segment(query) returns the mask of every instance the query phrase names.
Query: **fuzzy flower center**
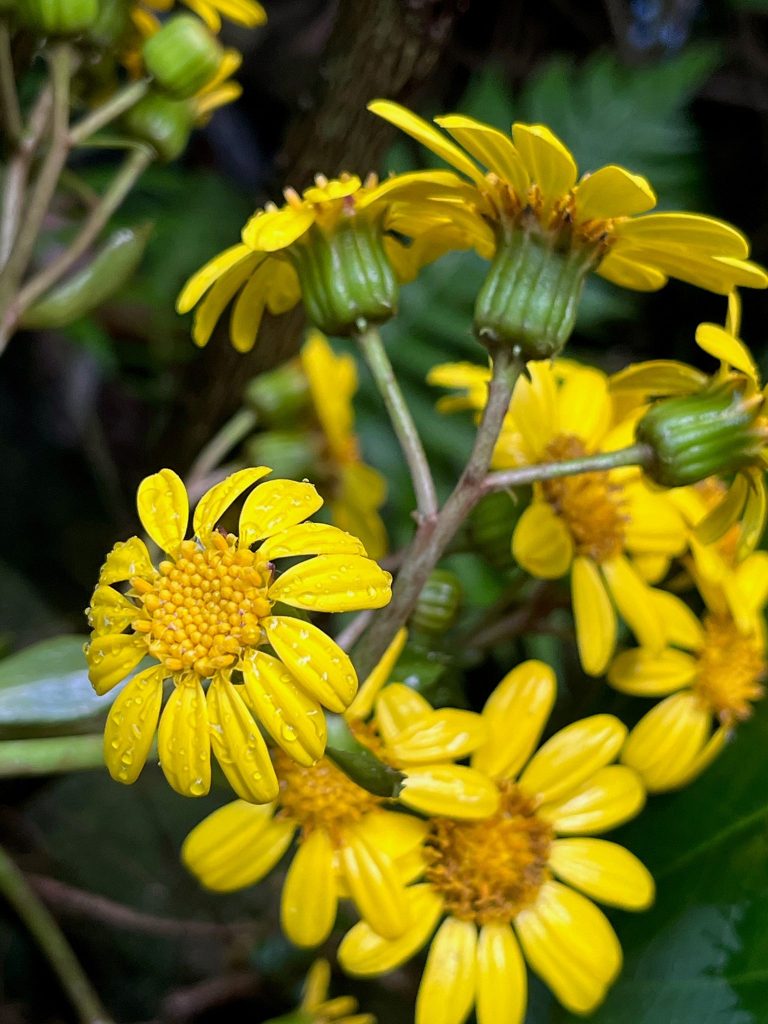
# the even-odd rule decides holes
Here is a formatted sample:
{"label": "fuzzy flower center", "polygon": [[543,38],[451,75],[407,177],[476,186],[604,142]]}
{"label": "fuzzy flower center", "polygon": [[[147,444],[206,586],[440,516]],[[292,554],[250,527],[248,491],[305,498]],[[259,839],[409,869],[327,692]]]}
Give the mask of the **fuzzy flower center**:
{"label": "fuzzy flower center", "polygon": [[[544,496],[558,516],[564,521],[572,536],[577,554],[587,556],[599,563],[618,555],[624,546],[627,515],[621,486],[611,482],[607,471],[597,471],[545,481],[541,486]],[[584,457],[588,451],[580,438],[570,435],[561,435],[552,440],[546,449],[546,457],[552,461],[564,461]]]}
{"label": "fuzzy flower center", "polygon": [[444,898],[447,912],[462,920],[472,921],[480,925],[493,922],[509,922],[521,911],[534,902],[541,886],[548,876],[547,865],[553,833],[550,826],[536,815],[534,803],[511,782],[501,782],[499,786],[501,793],[500,809],[493,817],[478,821],[462,821],[450,819],[434,819],[426,844],[427,879]]}
{"label": "fuzzy flower center", "polygon": [[704,619],[705,641],[698,658],[698,670],[694,690],[723,724],[729,726],[749,718],[752,712],[751,703],[763,696],[765,690],[761,684],[768,668],[762,648],[755,634],[742,634],[730,617],[709,615]]}
{"label": "fuzzy flower center", "polygon": [[285,815],[300,825],[306,833],[320,828],[329,833],[334,841],[338,841],[344,828],[359,821],[381,803],[380,799],[360,787],[350,779],[327,758],[321,758],[315,765],[308,767],[300,765],[279,749],[273,752],[273,760],[280,787],[279,802]]}
{"label": "fuzzy flower center", "polygon": [[134,592],[141,602],[146,616],[135,620],[132,628],[145,635],[149,652],[172,672],[192,670],[202,677],[210,677],[214,672],[234,665],[243,649],[260,643],[262,639],[261,620],[270,614],[272,605],[267,594],[271,579],[271,566],[249,549],[237,549],[235,536],[213,533],[209,547],[200,548],[194,541],[183,541],[176,561],[162,561],[158,578],[152,582],[136,579],[131,581]]}

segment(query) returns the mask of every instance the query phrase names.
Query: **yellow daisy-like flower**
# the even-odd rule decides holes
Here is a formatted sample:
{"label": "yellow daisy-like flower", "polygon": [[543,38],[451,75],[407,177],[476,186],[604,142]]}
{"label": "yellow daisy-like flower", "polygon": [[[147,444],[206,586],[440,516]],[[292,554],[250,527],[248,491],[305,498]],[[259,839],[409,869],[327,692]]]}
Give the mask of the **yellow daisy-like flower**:
{"label": "yellow daisy-like flower", "polygon": [[[138,776],[148,755],[159,719],[158,743],[160,764],[172,788],[185,795],[200,796],[209,791],[211,747],[235,792],[244,800],[271,801],[277,794],[277,778],[254,715],[289,756],[308,766],[322,755],[325,745],[324,707],[339,713],[351,703],[358,685],[350,658],[318,626],[275,609],[276,602],[311,612],[333,612],[382,607],[390,600],[391,577],[368,557],[360,541],[333,526],[304,522],[323,502],[312,484],[279,479],[261,483],[246,497],[240,514],[238,536],[217,530],[216,524],[234,501],[271,471],[264,466],[236,472],[209,490],[198,503],[193,518],[194,539],[185,539],[189,516],[188,496],[180,478],[167,468],[143,480],[137,495],[138,515],[147,534],[168,556],[155,567],[144,542],[137,537],[116,544],[105,560],[88,612],[92,633],[86,652],[91,682],[99,695],[111,690],[148,656],[157,662],[131,678],[112,705],[105,727],[105,761],[114,779],[131,784]],[[275,559],[313,556],[276,574]],[[173,681],[173,689],[162,713],[163,682]],[[114,585],[128,583],[125,594]]]}
{"label": "yellow daisy-like flower", "polygon": [[362,540],[370,556],[376,559],[383,557],[387,548],[386,528],[378,511],[386,500],[387,486],[385,477],[361,460],[358,439],[354,432],[354,409],[352,399],[358,388],[357,366],[352,355],[335,353],[325,337],[319,331],[311,331],[301,351],[301,364],[308,383],[314,411],[323,433],[328,458],[334,479],[329,505],[333,522]]}
{"label": "yellow daisy-like flower", "polygon": [[[257,883],[276,865],[296,835],[299,842],[282,890],[281,920],[286,936],[298,946],[315,946],[326,939],[334,925],[339,897],[351,897],[363,918],[379,933],[395,939],[411,924],[405,886],[424,870],[420,853],[428,827],[420,819],[385,808],[387,802],[357,785],[326,757],[309,767],[295,763],[280,750],[273,752],[280,793],[273,804],[260,806],[240,800],[222,807],[201,822],[186,839],[181,853],[185,864],[210,890],[232,891]],[[435,711],[419,697],[416,715],[407,697],[397,694],[378,712],[364,739],[377,738],[377,748],[392,764],[409,767],[401,802],[422,811],[437,805],[474,817],[490,814],[499,800],[494,788],[479,771],[452,763],[455,758],[466,756],[482,744],[487,736],[480,716],[471,712],[450,710]],[[363,687],[370,694],[387,678],[405,637],[399,636]]]}
{"label": "yellow daisy-like flower", "polygon": [[494,781],[500,797],[499,811],[485,820],[465,821],[433,816],[427,823],[425,880],[409,889],[411,924],[397,940],[382,936],[363,920],[353,927],[340,944],[339,961],[344,969],[357,976],[377,976],[397,968],[428,943],[435,929],[416,1004],[416,1024],[463,1024],[474,1005],[479,1024],[520,1024],[526,1014],[527,988],[525,960],[569,1010],[587,1014],[601,1002],[621,966],[621,949],[611,925],[589,897],[626,909],[641,910],[651,903],[655,886],[648,872],[632,854],[616,844],[590,837],[630,819],[644,806],[644,791],[637,775],[629,768],[613,764],[627,730],[614,716],[599,715],[574,723],[557,733],[534,753],[554,701],[556,685],[550,668],[539,662],[526,662],[509,673],[490,697],[482,716],[488,728],[488,740],[472,757],[473,766]]}
{"label": "yellow daisy-like flower", "polygon": [[[682,515],[665,492],[650,489],[638,469],[625,469],[566,476],[534,485],[532,502],[522,514],[513,534],[512,551],[519,565],[538,579],[557,579],[570,572],[573,609],[580,657],[585,672],[600,676],[614,654],[617,632],[616,610],[644,646],[659,652],[665,646],[665,614],[646,579],[661,579],[672,557],[685,551],[688,533]],[[632,441],[633,417],[616,424],[606,375],[599,370],[570,363],[530,362],[530,380],[519,379],[494,456],[496,468],[571,459],[623,447]],[[461,365],[438,367],[430,374],[430,382],[457,387],[465,373]],[[485,401],[475,371],[468,375],[467,401]]]}
{"label": "yellow daisy-like flower", "polygon": [[303,997],[296,1015],[290,1014],[285,1017],[277,1018],[265,1024],[288,1024],[289,1020],[295,1024],[376,1024],[376,1018],[370,1014],[357,1014],[358,1002],[353,996],[345,996],[328,999],[330,980],[330,965],[326,959],[317,959],[311,967],[305,981]]}
{"label": "yellow daisy-like flower", "polygon": [[[224,18],[249,28],[255,27],[265,23],[267,16],[263,6],[255,0],[178,0],[181,4],[199,16],[214,34],[219,32]],[[132,13],[134,19],[145,34],[151,34],[151,27],[156,21],[155,14],[168,12],[176,6],[176,0],[138,0],[133,4]]]}
{"label": "yellow daisy-like flower", "polygon": [[[279,209],[272,204],[256,212],[243,229],[242,242],[217,255],[188,281],[177,300],[177,310],[182,314],[197,306],[193,329],[194,342],[203,347],[228,304],[236,297],[230,321],[230,338],[235,348],[244,352],[253,347],[265,307],[272,315],[286,312],[303,299],[309,320],[328,334],[348,333],[360,319],[373,322],[390,317],[396,308],[398,282],[410,279],[419,267],[449,249],[471,244],[464,237],[465,212],[457,203],[439,202],[439,197],[453,194],[460,184],[455,176],[441,171],[398,175],[381,182],[372,174],[364,182],[349,173],[330,181],[321,175],[301,196],[292,189],[285,189],[286,203]],[[392,236],[383,237],[391,231],[415,240],[410,249]]]}
{"label": "yellow daisy-like flower", "polygon": [[580,176],[574,158],[565,145],[545,125],[514,123],[511,138],[495,128],[464,115],[452,114],[434,119],[447,135],[402,106],[384,99],[369,104],[369,110],[403,130],[471,181],[478,235],[482,232],[491,248],[521,227],[530,232],[534,224],[561,248],[589,251],[596,273],[620,286],[645,291],[660,289],[670,276],[720,294],[728,294],[735,286],[768,287],[768,277],[762,268],[748,261],[749,241],[731,225],[711,217],[688,213],[646,213],[656,205],[656,196],[646,179],[614,164]]}
{"label": "yellow daisy-like flower", "polygon": [[[673,645],[658,653],[639,648],[623,652],[615,659],[608,673],[609,683],[622,692],[645,697],[664,697],[631,731],[620,759],[640,774],[649,792],[658,792],[681,787],[696,778],[718,755],[738,724],[751,716],[753,702],[765,695],[762,683],[767,671],[765,625],[762,612],[768,600],[768,552],[755,552],[729,573],[720,586],[699,583],[708,608],[701,624],[691,613],[671,624]],[[730,609],[736,603],[738,618]]]}

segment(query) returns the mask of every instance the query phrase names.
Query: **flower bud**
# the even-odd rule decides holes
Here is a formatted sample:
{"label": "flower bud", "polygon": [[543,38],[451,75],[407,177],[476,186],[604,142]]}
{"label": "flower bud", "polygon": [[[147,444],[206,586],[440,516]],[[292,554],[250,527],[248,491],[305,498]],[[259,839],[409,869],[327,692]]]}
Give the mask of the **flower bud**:
{"label": "flower bud", "polygon": [[560,252],[551,241],[533,231],[513,229],[500,242],[486,278],[476,299],[473,327],[478,339],[492,351],[499,347],[511,347],[517,356],[526,361],[550,358],[559,354],[572,333],[586,276],[597,260],[593,249],[582,247]]}
{"label": "flower bud", "polygon": [[768,423],[762,415],[764,396],[758,392],[748,397],[732,382],[696,394],[660,401],[653,406],[640,421],[636,429],[636,438],[652,450],[650,465],[646,466],[647,475],[659,484],[669,487],[689,485],[717,474],[729,474],[758,459],[768,440]]}
{"label": "flower bud", "polygon": [[397,310],[399,286],[394,270],[384,249],[382,233],[378,224],[358,216],[342,220],[334,230],[326,234],[316,226],[312,227],[302,239],[288,250],[299,278],[305,310],[309,321],[326,334],[350,335],[362,322],[372,324],[387,321]]}
{"label": "flower bud", "polygon": [[146,69],[155,79],[158,86],[177,99],[186,99],[194,95],[216,75],[224,55],[223,49],[202,21],[193,16],[179,15],[168,20],[159,31],[150,37],[144,44],[142,53]]}
{"label": "flower bud", "polygon": [[287,431],[269,431],[253,436],[246,444],[248,464],[271,466],[275,477],[299,480],[311,475],[316,477],[318,464],[322,454],[320,437],[314,438],[311,434]]}
{"label": "flower bud", "polygon": [[77,34],[89,28],[96,20],[99,13],[98,0],[18,0],[17,6],[23,21],[35,30],[47,35],[62,36]]}
{"label": "flower bud", "polygon": [[530,488],[518,488],[514,495],[501,491],[486,495],[474,508],[467,522],[465,532],[470,547],[483,557],[488,563],[502,570],[511,568],[515,563],[511,548],[512,539],[518,520],[529,503],[531,492]]}
{"label": "flower bud", "polygon": [[157,92],[151,91],[128,110],[121,120],[122,127],[127,133],[151,145],[163,162],[169,162],[179,157],[186,147],[193,126],[194,112],[190,104],[185,101],[176,100]]}
{"label": "flower bud", "polygon": [[295,425],[296,417],[307,411],[311,400],[308,381],[298,361],[294,360],[261,374],[249,382],[245,390],[245,401],[257,413],[260,423],[269,426],[284,426]]}
{"label": "flower bud", "polygon": [[99,0],[99,11],[95,20],[88,30],[87,35],[88,40],[98,51],[113,51],[119,49],[126,39],[132,27],[128,0]]}
{"label": "flower bud", "polygon": [[449,630],[456,620],[462,602],[462,589],[460,581],[454,573],[447,570],[435,569],[430,575],[421,591],[410,621],[411,626],[414,631],[437,636]]}

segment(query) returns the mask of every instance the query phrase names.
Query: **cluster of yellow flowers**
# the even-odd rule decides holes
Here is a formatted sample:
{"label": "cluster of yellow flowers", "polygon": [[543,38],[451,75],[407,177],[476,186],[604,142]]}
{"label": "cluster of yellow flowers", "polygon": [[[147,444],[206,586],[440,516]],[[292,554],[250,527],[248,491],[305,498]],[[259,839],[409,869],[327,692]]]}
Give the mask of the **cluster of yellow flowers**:
{"label": "cluster of yellow flowers", "polygon": [[[214,811],[189,834],[182,852],[184,863],[210,890],[234,891],[261,881],[294,849],[283,881],[280,920],[286,936],[300,948],[325,943],[334,928],[339,900],[350,900],[360,919],[340,941],[338,960],[348,973],[369,978],[393,970],[430,945],[415,1009],[416,1024],[463,1024],[474,1007],[479,1024],[519,1024],[526,1014],[528,964],[569,1011],[587,1014],[601,1002],[621,967],[620,941],[597,903],[639,912],[654,900],[654,880],[631,851],[598,836],[641,813],[647,795],[688,784],[710,764],[763,693],[768,554],[757,550],[766,521],[767,425],[760,377],[739,332],[738,287],[768,286],[741,233],[719,220],[690,213],[648,213],[656,199],[646,180],[615,165],[579,177],[572,155],[545,126],[514,124],[511,137],[462,115],[438,118],[442,133],[395,103],[370,105],[455,168],[377,178],[319,178],[301,196],[289,188],[284,206],[260,210],[243,229],[242,242],[211,260],[184,287],[178,309],[196,309],[194,341],[204,345],[231,301],[231,340],[240,351],[254,345],[264,308],[277,315],[302,301],[311,323],[327,332],[360,336],[396,311],[399,286],[449,249],[474,248],[491,266],[475,308],[475,334],[490,350],[493,365],[445,364],[432,369],[430,382],[454,390],[439,402],[444,411],[471,410],[485,428],[504,351],[525,368],[505,402],[483,471],[488,488],[534,484],[511,541],[515,563],[534,580],[569,579],[573,622],[582,670],[626,694],[661,699],[630,730],[613,714],[597,714],[568,724],[543,740],[558,688],[552,668],[532,659],[513,668],[492,692],[481,712],[434,706],[398,678],[397,663],[406,640],[408,561],[426,563],[452,502],[425,518],[404,558],[390,611],[405,609],[359,690],[353,660],[310,616],[387,607],[392,579],[373,559],[383,554],[383,482],[362,462],[353,430],[354,363],[314,332],[299,358],[338,484],[328,498],[333,524],[306,521],[324,504],[313,484],[266,478],[268,468],[241,469],[217,483],[199,500],[188,540],[189,502],[181,479],[166,468],[140,485],[137,510],[146,534],[166,555],[156,566],[140,537],[116,545],[107,557],[88,612],[93,632],[87,653],[93,685],[104,694],[137,669],[108,711],[104,757],[115,780],[135,781],[158,733],[159,762],[173,789],[192,797],[209,791],[212,750],[238,799]],[[591,271],[624,287],[652,291],[673,277],[729,297],[726,325],[700,324],[695,341],[720,364],[711,375],[668,359],[633,365],[613,376],[558,355],[572,330],[584,277]],[[397,782],[386,792],[342,755],[345,742]],[[245,494],[236,524],[216,526]],[[393,422],[409,433],[390,389]],[[334,716],[331,744],[323,708]]]}

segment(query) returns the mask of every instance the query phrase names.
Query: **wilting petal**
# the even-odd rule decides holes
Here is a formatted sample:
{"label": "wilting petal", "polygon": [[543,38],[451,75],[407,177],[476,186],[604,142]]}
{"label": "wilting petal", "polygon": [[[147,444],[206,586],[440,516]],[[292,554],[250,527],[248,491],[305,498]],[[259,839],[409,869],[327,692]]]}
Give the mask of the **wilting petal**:
{"label": "wilting petal", "polygon": [[300,947],[311,947],[324,942],[332,930],[337,910],[337,891],[334,864],[334,851],[330,838],[324,830],[316,829],[300,841],[283,886],[281,905],[281,924],[284,932],[291,942]]}
{"label": "wilting petal", "polygon": [[389,939],[397,939],[409,928],[410,920],[406,891],[392,858],[379,850],[368,841],[365,831],[350,827],[344,831],[344,839],[339,852],[341,869],[349,892],[361,916],[377,934]]}
{"label": "wilting petal", "polygon": [[97,694],[103,695],[119,682],[128,676],[148,652],[146,643],[141,635],[129,634],[111,634],[95,637],[85,648],[85,654],[88,665],[89,680]]}
{"label": "wilting petal", "polygon": [[207,709],[211,730],[211,742],[215,756],[234,791],[242,799],[265,804],[278,796],[279,787],[270,756],[263,738],[256,724],[236,687],[223,676],[219,675],[213,679],[207,694]]}
{"label": "wilting petal", "polygon": [[491,923],[481,926],[477,946],[477,1004],[476,1009],[478,1024],[521,1024],[525,1016],[527,997],[527,975],[524,961],[518,943],[510,926],[503,923]]}
{"label": "wilting petal", "polygon": [[665,699],[645,715],[632,730],[625,744],[621,760],[640,774],[649,792],[658,792],[679,787],[681,779],[687,778],[692,763],[696,760],[706,744],[711,726],[711,716],[691,691],[684,691]]}
{"label": "wilting petal", "polygon": [[99,583],[106,585],[127,581],[135,577],[150,579],[155,575],[156,571],[152,563],[146,546],[142,540],[137,537],[132,537],[124,542],[117,542],[108,554],[99,574]]}
{"label": "wilting petal", "polygon": [[338,960],[343,969],[350,974],[362,977],[371,977],[389,972],[407,961],[427,942],[434,929],[443,909],[442,900],[427,883],[411,887],[407,892],[411,924],[402,936],[394,940],[387,940],[375,933],[366,922],[362,921],[357,924],[345,935],[338,949]]}
{"label": "wilting petal", "polygon": [[638,774],[633,770],[622,765],[610,765],[598,770],[576,789],[568,793],[561,800],[545,804],[541,809],[541,814],[549,820],[557,834],[597,834],[610,830],[634,817],[643,808],[646,798],[645,790]]}
{"label": "wilting petal", "polygon": [[641,647],[620,653],[612,664],[608,673],[608,681],[619,691],[637,696],[651,697],[668,695],[690,684],[696,675],[697,669],[696,659],[684,652],[669,647],[657,654]]}
{"label": "wilting petal", "polygon": [[398,800],[404,805],[427,815],[470,819],[485,818],[495,813],[499,802],[498,790],[491,780],[482,773],[460,765],[436,765],[420,769],[408,770]]}
{"label": "wilting petal", "polygon": [[348,655],[330,638],[313,624],[289,617],[273,616],[262,623],[269,641],[279,658],[308,693],[331,711],[342,713],[354,697],[357,687],[357,676]]}
{"label": "wilting petal", "polygon": [[582,666],[589,675],[598,676],[604,672],[616,647],[617,625],[615,612],[599,570],[592,560],[582,555],[573,560],[571,583],[571,590],[579,653]]}
{"label": "wilting petal", "polygon": [[323,501],[313,484],[288,480],[273,480],[256,487],[244,503],[239,522],[239,537],[241,546],[247,546],[259,539],[268,538],[302,522],[323,506]]}
{"label": "wilting petal", "polygon": [[279,576],[271,586],[269,592],[270,599],[315,612],[342,612],[384,607],[391,599],[391,575],[380,568],[376,562],[364,556],[347,554],[327,554],[314,557],[293,566]]}
{"label": "wilting petal", "polygon": [[481,716],[473,712],[454,709],[444,709],[432,712],[429,716],[411,724],[387,745],[387,753],[395,762],[404,767],[460,759],[466,756],[482,744],[487,736],[486,726]]}
{"label": "wilting petal", "polygon": [[194,516],[193,525],[195,534],[204,542],[209,538],[220,518],[230,506],[246,489],[272,471],[264,466],[241,470],[230,475],[207,491],[197,504]]}
{"label": "wilting petal", "polygon": [[472,1008],[476,991],[476,959],[477,931],[475,923],[448,917],[439,928],[432,942],[416,1000],[415,1024],[463,1024]]}
{"label": "wilting petal", "polygon": [[616,843],[594,838],[556,839],[552,845],[549,860],[549,866],[559,878],[591,897],[605,904],[631,910],[644,910],[653,902],[655,890],[654,881],[649,871],[632,853]]}
{"label": "wilting petal", "polygon": [[556,733],[537,751],[520,777],[519,784],[525,792],[546,802],[555,800],[576,789],[583,782],[614,759],[620,750],[627,733],[626,726],[612,715],[600,714],[575,722]]}
{"label": "wilting petal", "polygon": [[366,555],[365,548],[359,539],[336,527],[320,523],[308,522],[285,529],[283,532],[272,536],[261,545],[259,551],[260,555],[270,561],[283,557],[289,557],[326,554],[347,555]]}
{"label": "wilting petal", "polygon": [[203,796],[209,791],[211,775],[209,726],[204,692],[198,678],[192,677],[186,679],[175,687],[161,716],[158,733],[158,749],[160,765],[171,787],[183,796]]}
{"label": "wilting petal", "polygon": [[186,490],[180,477],[170,469],[164,469],[142,480],[137,493],[137,506],[140,519],[146,532],[159,547],[170,554],[175,552],[185,536],[188,524],[189,508]]}
{"label": "wilting petal", "polygon": [[104,732],[104,759],[112,778],[119,782],[130,784],[137,779],[145,763],[155,735],[163,694],[163,671],[161,667],[153,667],[138,674],[122,690],[108,712]]}
{"label": "wilting petal", "polygon": [[544,579],[558,579],[567,572],[573,558],[574,548],[570,532],[564,521],[558,516],[547,502],[534,500],[522,514],[515,529],[512,544],[512,553],[519,565],[534,576]]}

